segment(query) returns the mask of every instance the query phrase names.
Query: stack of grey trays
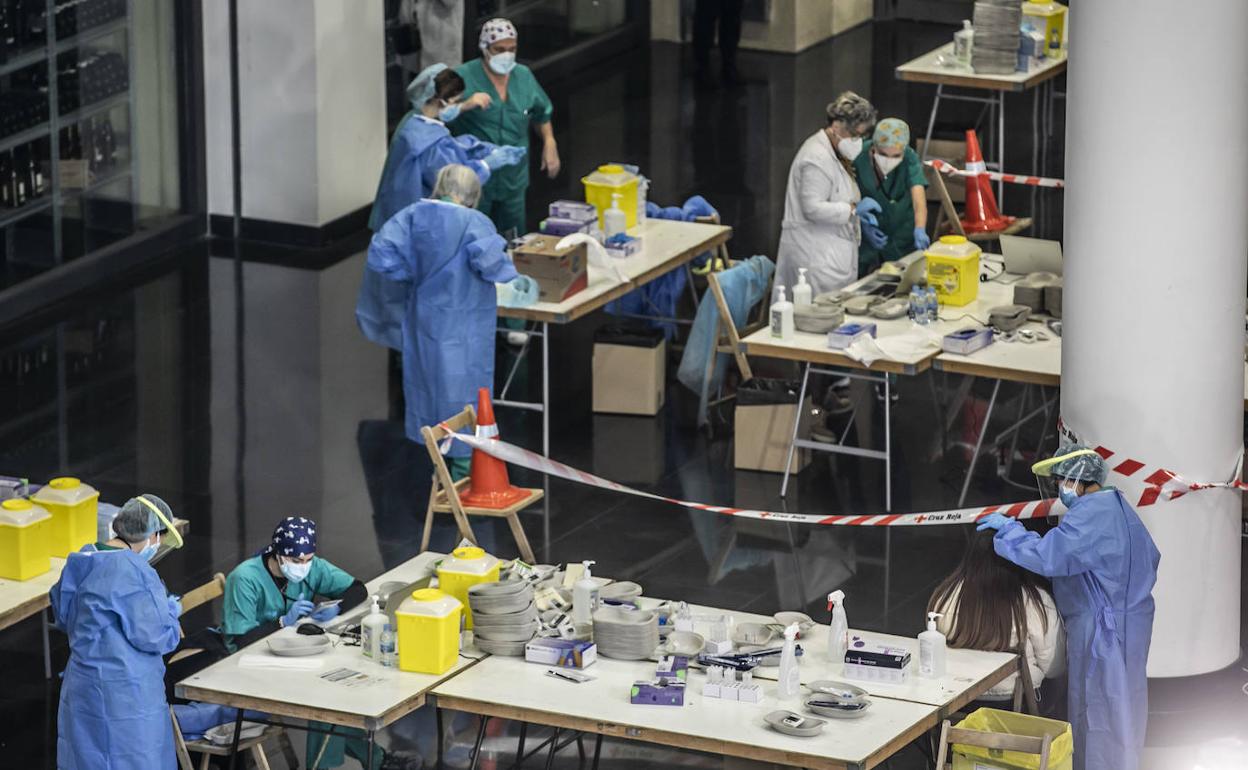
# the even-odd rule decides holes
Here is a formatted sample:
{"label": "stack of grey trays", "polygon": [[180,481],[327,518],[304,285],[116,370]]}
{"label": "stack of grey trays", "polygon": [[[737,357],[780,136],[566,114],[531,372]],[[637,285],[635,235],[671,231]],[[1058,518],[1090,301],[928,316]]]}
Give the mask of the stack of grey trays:
{"label": "stack of grey trays", "polygon": [[537,608],[534,603],[534,591],[532,585],[523,581],[507,581],[477,584],[469,588],[468,597],[472,615],[474,644],[481,651],[496,655],[513,656],[524,656],[526,643],[537,635],[539,625]]}
{"label": "stack of grey trays", "polygon": [[973,15],[974,39],[972,51],[972,69],[980,74],[1013,74],[1017,69],[1021,19],[1021,0],[976,0]]}
{"label": "stack of grey trays", "polygon": [[629,610],[607,605],[593,614],[593,636],[598,654],[608,658],[627,660],[643,660],[653,655],[659,644],[658,615],[655,611]]}

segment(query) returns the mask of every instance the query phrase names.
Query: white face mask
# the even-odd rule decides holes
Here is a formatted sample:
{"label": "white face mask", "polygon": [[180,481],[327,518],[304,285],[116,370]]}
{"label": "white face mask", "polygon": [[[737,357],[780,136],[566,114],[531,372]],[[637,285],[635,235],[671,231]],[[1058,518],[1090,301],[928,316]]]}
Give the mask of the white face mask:
{"label": "white face mask", "polygon": [[852,161],[860,154],[863,145],[863,141],[861,137],[839,139],[837,143],[837,148],[842,157],[848,161]]}
{"label": "white face mask", "polygon": [[289,582],[294,583],[302,582],[309,574],[311,567],[311,561],[303,563],[298,563],[283,561],[279,563],[279,569]]}
{"label": "white face mask", "polygon": [[502,53],[490,55],[488,62],[490,69],[500,75],[507,75],[513,70],[516,65],[516,54],[513,52]]}
{"label": "white face mask", "polygon": [[899,166],[905,156],[892,157],[875,154],[874,157],[877,167],[882,175],[886,176]]}

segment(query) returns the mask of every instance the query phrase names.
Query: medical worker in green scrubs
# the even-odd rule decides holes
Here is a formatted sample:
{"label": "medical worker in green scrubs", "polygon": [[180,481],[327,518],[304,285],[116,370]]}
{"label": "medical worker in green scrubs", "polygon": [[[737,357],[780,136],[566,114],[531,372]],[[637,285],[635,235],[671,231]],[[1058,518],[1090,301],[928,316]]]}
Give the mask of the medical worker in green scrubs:
{"label": "medical worker in green scrubs", "polygon": [[[541,136],[540,168],[552,179],[559,173],[561,164],[551,122],[552,103],[529,68],[516,62],[517,36],[516,27],[507,19],[495,18],[483,24],[479,41],[482,56],[459,65],[456,70],[465,82],[464,100],[482,92],[489,97],[489,105],[483,108],[463,112],[448,126],[455,135],[469,134],[489,143],[528,148],[530,127]],[[522,163],[494,170],[484,189],[478,208],[492,220],[500,234],[509,237],[513,229],[518,236],[528,232],[525,220],[525,200],[529,179],[529,163]]]}
{"label": "medical worker in green scrubs", "polygon": [[[344,609],[351,609],[367,600],[367,590],[361,582],[323,558],[317,556],[317,525],[307,517],[291,516],[282,520],[274,530],[271,542],[261,552],[241,563],[227,577],[224,595],[223,630],[228,648],[235,650],[279,629],[295,625],[305,618],[322,625],[329,623]],[[339,735],[329,739],[317,768],[337,768],[345,762],[345,754],[357,759],[362,767],[369,767],[367,744],[362,732],[336,728]],[[375,747],[373,766],[383,770],[420,768],[420,757],[412,758]],[[320,753],[327,736],[321,733],[308,731],[307,754],[309,763]],[[341,604],[315,610],[317,600],[341,599]],[[329,724],[313,722],[309,725],[328,730]]]}
{"label": "medical worker in green scrubs", "polygon": [[927,182],[919,155],[910,147],[910,128],[903,120],[888,117],[877,124],[870,142],[855,159],[853,164],[862,197],[875,200],[882,210],[876,214],[879,230],[888,238],[882,247],[875,247],[864,237],[859,249],[859,277],[872,272],[884,262],[898,259],[917,249],[926,249],[930,244],[930,237],[926,234],[927,208],[925,189]]}

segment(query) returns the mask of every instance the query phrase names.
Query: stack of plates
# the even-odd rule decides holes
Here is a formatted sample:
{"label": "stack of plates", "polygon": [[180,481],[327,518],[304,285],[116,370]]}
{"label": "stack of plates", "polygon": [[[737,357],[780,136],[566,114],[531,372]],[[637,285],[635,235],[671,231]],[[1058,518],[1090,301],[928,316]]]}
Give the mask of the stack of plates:
{"label": "stack of plates", "polygon": [[658,614],[652,611],[626,610],[614,607],[603,607],[593,614],[593,632],[598,654],[610,658],[626,660],[641,660],[650,657],[659,645]]}
{"label": "stack of plates", "polygon": [[1013,74],[1017,68],[1020,41],[1021,9],[1021,0],[976,0],[973,13],[974,41],[972,52],[972,67],[977,74]]}
{"label": "stack of plates", "polygon": [[536,636],[538,629],[538,612],[533,600],[534,593],[531,584],[519,581],[509,581],[477,584],[469,588],[468,597],[472,613],[474,642],[479,649],[490,654],[514,656],[523,656],[526,643]]}
{"label": "stack of plates", "polygon": [[852,685],[826,680],[811,682],[808,686],[812,694],[805,702],[806,708],[813,713],[823,716],[844,719],[850,719],[863,716],[871,704],[866,691]]}

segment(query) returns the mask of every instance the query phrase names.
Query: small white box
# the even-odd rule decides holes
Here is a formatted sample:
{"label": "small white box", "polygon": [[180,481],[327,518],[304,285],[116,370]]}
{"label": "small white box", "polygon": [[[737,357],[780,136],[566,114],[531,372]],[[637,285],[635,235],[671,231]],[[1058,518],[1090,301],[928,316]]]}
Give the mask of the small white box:
{"label": "small white box", "polygon": [[756,684],[746,685],[742,684],[738,689],[738,700],[742,702],[753,703],[759,703],[762,699],[762,690],[761,686]]}
{"label": "small white box", "polygon": [[739,700],[739,691],[740,687],[738,683],[734,682],[730,682],[722,685],[721,690],[721,698],[725,700],[734,701]]}
{"label": "small white box", "polygon": [[902,668],[892,668],[872,666],[865,666],[856,664],[846,663],[844,667],[844,676],[851,679],[896,684],[905,684],[909,677],[909,666]]}
{"label": "small white box", "polygon": [[721,655],[732,653],[733,645],[730,640],[722,640],[718,641],[706,641],[704,651],[710,654]]}
{"label": "small white box", "polygon": [[702,693],[704,697],[713,698],[720,698],[722,691],[721,685],[717,683],[707,682],[703,684]]}
{"label": "small white box", "polygon": [[865,336],[875,337],[877,330],[876,324],[867,322],[849,322],[827,333],[827,347],[831,349],[842,350],[847,348],[860,337]]}

